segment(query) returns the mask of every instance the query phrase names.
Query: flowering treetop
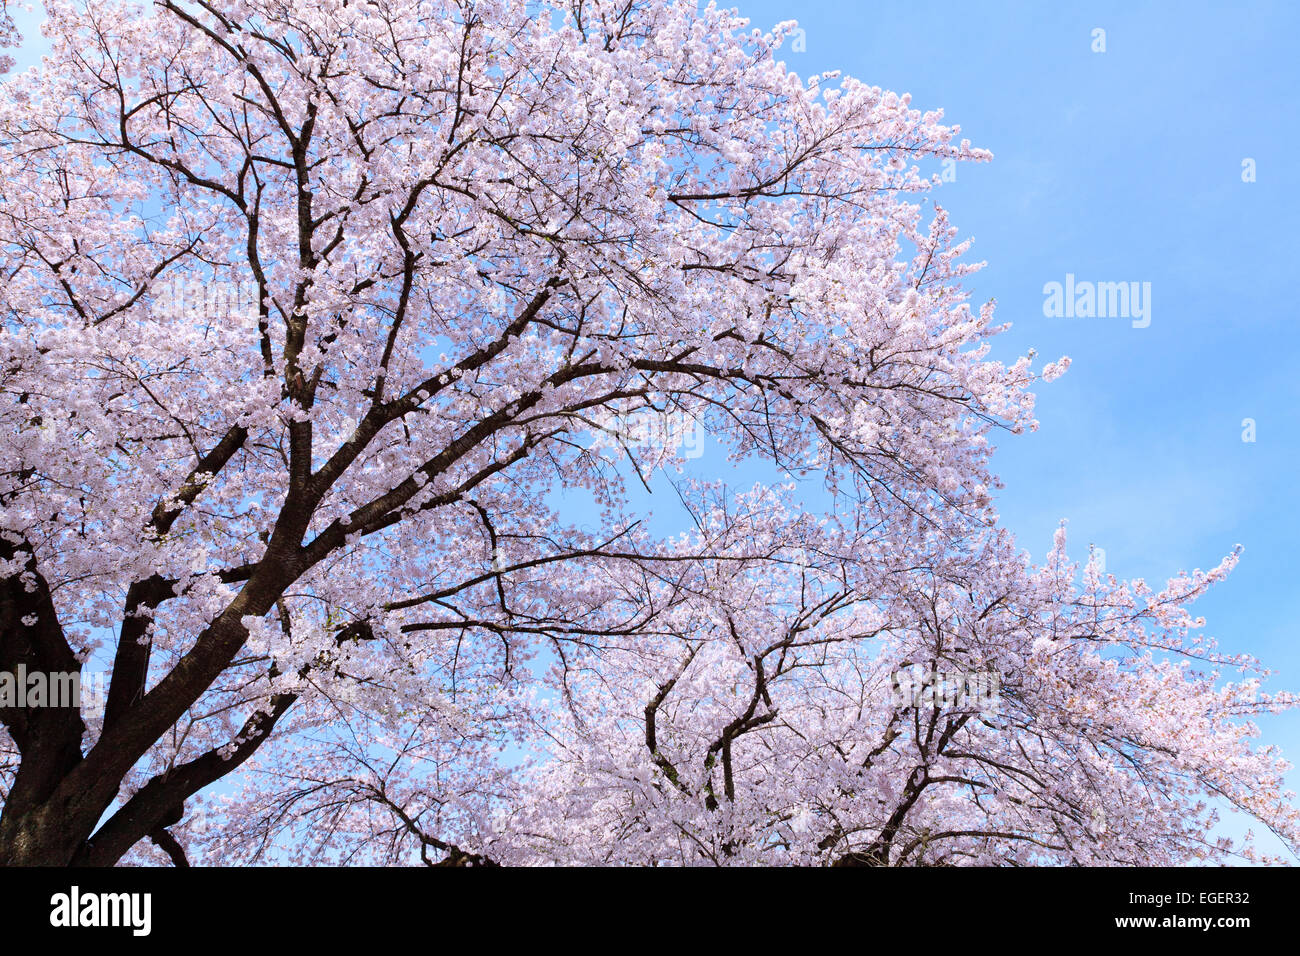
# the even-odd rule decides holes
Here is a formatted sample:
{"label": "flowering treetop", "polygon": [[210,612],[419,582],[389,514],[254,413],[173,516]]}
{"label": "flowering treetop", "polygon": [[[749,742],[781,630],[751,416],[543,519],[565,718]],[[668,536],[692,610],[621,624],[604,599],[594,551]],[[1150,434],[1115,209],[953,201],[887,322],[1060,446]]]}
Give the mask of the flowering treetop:
{"label": "flowering treetop", "polygon": [[[1189,644],[1185,604],[1227,569],[1176,581],[1161,593],[1094,577],[1076,591],[1060,544],[1045,569],[1030,568],[995,522],[988,434],[1033,428],[1031,384],[1066,367],[991,360],[992,304],[972,310],[960,281],[972,270],[923,170],[934,161],[990,158],[908,98],[832,74],[801,80],[778,59],[790,22],[763,34],[732,12],[675,2],[155,2],[47,2],[48,59],[0,86],[0,418],[1,665],[61,670],[112,662],[106,709],[0,707],[11,743],[3,753],[0,862],[108,863],[156,851],[239,860],[276,844],[309,859],[928,862],[1171,860],[1229,851],[1207,842],[1210,792],[1296,839],[1275,754],[1252,752],[1239,716],[1290,703],[1180,667],[1169,654],[1219,662],[1207,645]],[[647,412],[696,420],[734,457],[759,457],[826,490],[821,519],[777,487],[735,497],[708,485],[681,489],[694,531],[657,541],[630,511],[625,487],[665,462],[664,448],[593,449],[590,434],[611,418]],[[910,702],[894,693],[900,668],[999,672],[1005,710],[977,717],[963,702]],[[600,517],[579,527],[546,494],[559,486],[590,494]],[[204,800],[208,786],[239,769],[254,771],[233,806]]]}

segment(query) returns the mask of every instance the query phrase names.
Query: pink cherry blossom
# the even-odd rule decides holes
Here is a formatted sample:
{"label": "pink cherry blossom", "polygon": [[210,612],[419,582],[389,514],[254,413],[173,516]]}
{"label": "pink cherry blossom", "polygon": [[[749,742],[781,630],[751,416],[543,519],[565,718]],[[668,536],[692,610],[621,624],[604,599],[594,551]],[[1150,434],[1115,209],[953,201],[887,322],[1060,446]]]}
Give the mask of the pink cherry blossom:
{"label": "pink cherry blossom", "polygon": [[[0,705],[0,863],[241,862],[513,864],[1155,864],[1234,859],[1253,850],[1216,836],[1216,806],[1242,810],[1295,848],[1300,831],[1278,753],[1254,747],[1252,717],[1296,704],[1262,690],[1255,661],[1219,655],[1187,608],[1236,561],[1152,589],[1070,563],[1063,527],[1043,566],[1033,566],[996,520],[990,437],[1035,428],[1032,387],[1069,364],[993,360],[994,304],[971,307],[961,282],[978,267],[931,192],[936,164],[992,158],[910,99],[834,73],[802,79],[780,60],[792,22],[763,33],[733,12],[686,2],[156,0],[46,0],[50,58],[0,85],[0,671],[112,672],[105,708]],[[790,480],[741,490],[677,475],[682,449],[624,437],[637,414],[701,425],[716,459],[759,460]],[[685,531],[654,534],[633,492],[659,472],[675,476]],[[944,692],[903,690],[944,673]]]}

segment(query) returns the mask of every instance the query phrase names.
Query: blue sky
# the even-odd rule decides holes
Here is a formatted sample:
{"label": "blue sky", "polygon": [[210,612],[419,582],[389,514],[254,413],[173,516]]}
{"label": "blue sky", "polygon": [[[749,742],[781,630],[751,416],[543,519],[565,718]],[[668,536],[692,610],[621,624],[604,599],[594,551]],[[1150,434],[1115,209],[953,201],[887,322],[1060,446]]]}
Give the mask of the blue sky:
{"label": "blue sky", "polygon": [[[961,167],[937,197],[987,268],[969,281],[976,302],[997,298],[999,318],[1014,325],[997,343],[1002,356],[1034,347],[1047,360],[1067,353],[1074,361],[1065,377],[1038,390],[1039,433],[1002,439],[994,461],[1007,486],[998,501],[1005,522],[1037,558],[1047,550],[1057,520],[1068,517],[1072,553],[1083,554],[1089,542],[1105,549],[1108,571],[1157,583],[1182,569],[1211,567],[1238,542],[1245,547],[1242,562],[1226,582],[1197,606],[1226,651],[1252,653],[1280,672],[1270,686],[1300,692],[1294,560],[1299,529],[1293,480],[1300,453],[1300,343],[1295,306],[1294,240],[1286,232],[1298,216],[1300,70],[1293,55],[1300,8],[1293,4],[1113,3],[957,3],[859,4],[750,0],[739,7],[759,27],[794,18],[806,32],[806,51],[786,54],[788,65],[802,74],[833,68],[912,96],[918,109],[941,108],[974,144],[994,151],[992,164]],[[1069,273],[1081,280],[1151,282],[1151,324],[1140,329],[1124,318],[1046,318],[1043,285]],[[1300,714],[1260,721],[1266,739],[1300,763]],[[1242,182],[1242,162],[1255,160],[1256,182]],[[1255,419],[1256,441],[1242,441],[1245,418]],[[1106,52],[1093,52],[1096,28],[1105,29]]]}
{"label": "blue sky", "polygon": [[[1068,517],[1073,553],[1083,556],[1089,542],[1105,549],[1109,572],[1159,583],[1180,570],[1212,566],[1236,544],[1245,545],[1243,561],[1227,582],[1197,606],[1226,651],[1252,653],[1280,672],[1270,686],[1300,691],[1293,557],[1299,528],[1292,479],[1300,454],[1300,346],[1292,285],[1297,273],[1286,225],[1298,219],[1300,75],[1292,47],[1300,29],[1300,7],[1291,4],[1111,3],[968,3],[847,4],[830,0],[745,0],[737,5],[759,28],[798,18],[807,48],[784,56],[801,75],[835,68],[882,87],[911,93],[918,109],[942,108],[974,144],[994,151],[991,165],[963,165],[937,196],[987,268],[969,281],[975,303],[996,297],[999,317],[1014,327],[998,340],[997,353],[1008,358],[1033,346],[1046,361],[1067,353],[1074,363],[1065,377],[1039,389],[1039,433],[1002,439],[994,462],[1007,486],[998,499],[1004,520],[1036,558],[1042,558],[1058,520]],[[1136,329],[1127,318],[1047,318],[1042,286],[1069,273],[1081,280],[1151,282],[1151,323]],[[1262,720],[1263,736],[1300,763],[1300,713]],[[15,12],[30,40],[39,15]],[[1255,160],[1256,182],[1242,182],[1244,159]],[[18,53],[20,68],[33,62],[37,44]],[[1246,418],[1255,421],[1256,441],[1241,440]],[[1097,28],[1105,30],[1105,52],[1093,52]]]}

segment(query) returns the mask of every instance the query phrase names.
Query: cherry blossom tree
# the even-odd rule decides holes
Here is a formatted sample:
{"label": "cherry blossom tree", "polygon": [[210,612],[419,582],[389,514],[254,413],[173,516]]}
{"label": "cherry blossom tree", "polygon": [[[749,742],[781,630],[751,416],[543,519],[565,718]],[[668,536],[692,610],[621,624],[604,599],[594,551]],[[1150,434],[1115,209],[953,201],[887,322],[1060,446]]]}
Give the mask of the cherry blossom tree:
{"label": "cherry blossom tree", "polygon": [[[0,671],[111,673],[104,708],[0,704],[0,863],[245,862],[904,864],[1188,861],[1250,851],[1214,836],[1214,801],[1248,812],[1293,847],[1300,835],[1276,752],[1253,748],[1250,716],[1296,703],[1261,691],[1254,660],[1219,656],[1185,608],[1235,561],[1153,590],[1068,564],[1062,532],[1044,567],[1032,567],[996,521],[989,435],[1034,428],[1032,386],[1068,365],[992,360],[993,305],[972,309],[962,285],[967,247],[929,196],[937,163],[990,158],[907,98],[831,74],[801,80],[778,59],[790,22],[763,34],[733,12],[661,0],[543,4],[417,0],[49,2],[45,63],[0,85],[0,417]],[[700,423],[719,457],[761,462],[785,478],[739,493],[717,482],[676,482],[688,531],[656,536],[633,503],[635,487],[682,463],[680,450],[608,427],[640,414]],[[963,694],[917,690],[937,674],[958,675]]]}

